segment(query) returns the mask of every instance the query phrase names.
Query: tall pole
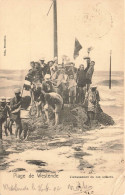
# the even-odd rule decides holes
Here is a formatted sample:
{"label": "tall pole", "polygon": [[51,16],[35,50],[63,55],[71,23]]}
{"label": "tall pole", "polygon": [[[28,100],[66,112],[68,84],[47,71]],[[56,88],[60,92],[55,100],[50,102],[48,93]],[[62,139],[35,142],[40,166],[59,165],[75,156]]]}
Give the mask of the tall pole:
{"label": "tall pole", "polygon": [[58,43],[57,30],[57,5],[56,0],[53,0],[53,13],[54,27],[54,57],[57,57],[58,59]]}
{"label": "tall pole", "polygon": [[4,56],[6,56],[6,34],[4,37]]}
{"label": "tall pole", "polygon": [[110,63],[109,76],[109,89],[111,89],[111,57],[112,51],[110,49]]}

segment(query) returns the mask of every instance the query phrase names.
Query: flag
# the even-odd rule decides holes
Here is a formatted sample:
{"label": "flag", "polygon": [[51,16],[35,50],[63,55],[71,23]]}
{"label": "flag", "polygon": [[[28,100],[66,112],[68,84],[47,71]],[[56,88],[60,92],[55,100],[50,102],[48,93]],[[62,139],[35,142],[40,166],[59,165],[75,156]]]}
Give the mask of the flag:
{"label": "flag", "polygon": [[89,47],[87,50],[89,56],[90,51],[93,50],[93,47]]}
{"label": "flag", "polygon": [[82,47],[78,40],[77,39],[76,37],[75,39],[75,43],[74,52],[74,56],[73,56],[75,60],[79,55],[79,51],[83,48]]}

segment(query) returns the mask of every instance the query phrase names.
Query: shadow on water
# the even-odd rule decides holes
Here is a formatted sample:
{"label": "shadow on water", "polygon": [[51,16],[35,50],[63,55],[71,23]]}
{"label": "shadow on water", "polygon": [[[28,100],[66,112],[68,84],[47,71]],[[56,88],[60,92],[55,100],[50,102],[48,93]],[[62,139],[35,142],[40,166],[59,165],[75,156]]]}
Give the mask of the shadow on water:
{"label": "shadow on water", "polygon": [[29,164],[31,164],[39,166],[47,166],[47,163],[40,160],[27,160],[25,161]]}
{"label": "shadow on water", "polygon": [[36,172],[49,173],[55,173],[55,171],[52,171],[44,169],[38,169],[40,170],[36,170]]}
{"label": "shadow on water", "polygon": [[102,148],[104,148],[104,152],[107,153],[119,153],[119,151],[123,151],[124,149],[124,147],[120,140],[116,139],[118,140],[115,140],[108,142],[103,145],[102,144]]}
{"label": "shadow on water", "polygon": [[77,168],[80,170],[84,170],[86,168],[94,168],[94,166],[90,164],[85,160],[84,161],[84,156],[91,156],[91,154],[84,152],[78,147],[76,148],[75,146],[74,151],[75,149],[74,156],[75,158],[79,160],[79,164]]}
{"label": "shadow on water", "polygon": [[78,168],[81,170],[84,170],[84,168],[94,168],[94,166],[90,164],[86,161],[82,159],[80,159]]}
{"label": "shadow on water", "polygon": [[4,146],[2,141],[0,141],[0,170],[3,170],[9,167],[10,162],[6,162],[6,161],[8,158],[9,154],[13,153],[11,152],[9,152],[5,150]]}
{"label": "shadow on water", "polygon": [[17,172],[26,171],[26,169],[22,168],[18,168],[14,169],[8,172]]}
{"label": "shadow on water", "polygon": [[74,155],[75,158],[82,159],[84,155],[85,156],[90,156],[91,154],[81,151],[79,152],[75,152]]}

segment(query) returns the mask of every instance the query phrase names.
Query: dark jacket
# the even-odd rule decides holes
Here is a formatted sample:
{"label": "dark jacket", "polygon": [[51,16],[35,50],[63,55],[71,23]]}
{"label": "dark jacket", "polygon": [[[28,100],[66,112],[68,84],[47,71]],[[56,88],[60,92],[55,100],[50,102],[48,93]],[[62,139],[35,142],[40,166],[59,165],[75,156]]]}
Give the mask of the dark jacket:
{"label": "dark jacket", "polygon": [[43,68],[43,71],[44,75],[49,74],[51,74],[49,65],[47,64],[45,64]]}
{"label": "dark jacket", "polygon": [[90,66],[87,71],[86,74],[86,79],[91,80],[92,80],[92,76],[94,72],[94,66]]}
{"label": "dark jacket", "polygon": [[28,73],[25,78],[25,80],[27,80],[31,82],[33,82],[35,77],[35,69],[30,69]]}
{"label": "dark jacket", "polygon": [[34,82],[42,82],[43,78],[43,70],[40,66],[39,68],[36,68],[35,73]]}
{"label": "dark jacket", "polygon": [[86,84],[86,77],[85,70],[83,69],[78,69],[77,74],[77,83],[78,87],[84,87]]}
{"label": "dark jacket", "polygon": [[10,111],[9,107],[5,105],[6,106],[2,106],[0,103],[0,120],[6,120],[7,116],[8,113],[10,116]]}

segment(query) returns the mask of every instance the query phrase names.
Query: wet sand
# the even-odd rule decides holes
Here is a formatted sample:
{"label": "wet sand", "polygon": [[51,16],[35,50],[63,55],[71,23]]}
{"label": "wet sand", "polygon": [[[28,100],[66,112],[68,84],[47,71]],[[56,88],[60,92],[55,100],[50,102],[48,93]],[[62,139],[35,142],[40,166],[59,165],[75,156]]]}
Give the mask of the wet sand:
{"label": "wet sand", "polygon": [[[93,173],[100,172],[98,173],[108,172],[112,169],[112,172],[118,172],[122,171],[123,155],[123,130],[116,125],[111,127],[100,127],[100,129],[90,130],[85,130],[78,129],[77,133],[69,131],[63,133],[63,129],[59,131],[55,128],[54,130],[50,128],[43,129],[39,128],[29,136],[28,140],[17,140],[14,135],[8,137],[4,136],[1,145],[1,159],[0,168],[9,172],[18,171],[27,171],[31,170],[40,172],[50,172],[69,171],[76,170],[77,172],[88,173]],[[50,155],[52,155],[52,159],[51,160]]]}
{"label": "wet sand", "polygon": [[[30,134],[27,140],[17,140],[14,135],[6,137],[5,134],[1,143],[0,156],[0,165],[1,173],[3,173],[2,178],[3,182],[6,182],[7,175],[4,179],[4,172],[11,175],[12,182],[17,181],[17,178],[13,178],[12,174],[26,174],[33,173],[47,175],[45,174],[59,175],[59,179],[50,181],[50,185],[52,185],[52,181],[54,186],[56,182],[60,185],[66,186],[68,183],[76,186],[76,183],[82,185],[83,182],[87,183],[87,185],[93,185],[94,187],[95,195],[106,195],[108,190],[110,195],[123,195],[118,193],[111,193],[116,187],[117,181],[123,173],[124,167],[124,157],[123,147],[124,140],[123,121],[122,119],[120,124],[117,123],[113,126],[100,126],[99,128],[88,130],[83,128],[81,129],[77,127],[72,129],[72,126],[65,126],[61,125],[54,128],[52,125],[49,127],[43,125],[39,126]],[[56,194],[63,195],[61,194],[71,195],[75,194],[71,191],[70,193],[60,191],[60,193],[53,193]],[[34,180],[35,184],[39,184],[42,178],[38,178],[38,180]],[[42,180],[43,184],[48,182],[48,180]],[[101,192],[100,190],[105,184],[105,188]],[[78,177],[78,178],[71,180],[70,177]],[[15,195],[17,192],[11,192],[10,195],[12,194]],[[52,195],[52,192],[42,194],[48,194]],[[80,176],[84,177],[86,178],[79,179]],[[29,183],[30,184],[29,180],[25,180]],[[63,183],[61,179],[61,178],[63,178]],[[5,195],[7,194],[3,191]],[[115,120],[117,122],[116,117]]]}

